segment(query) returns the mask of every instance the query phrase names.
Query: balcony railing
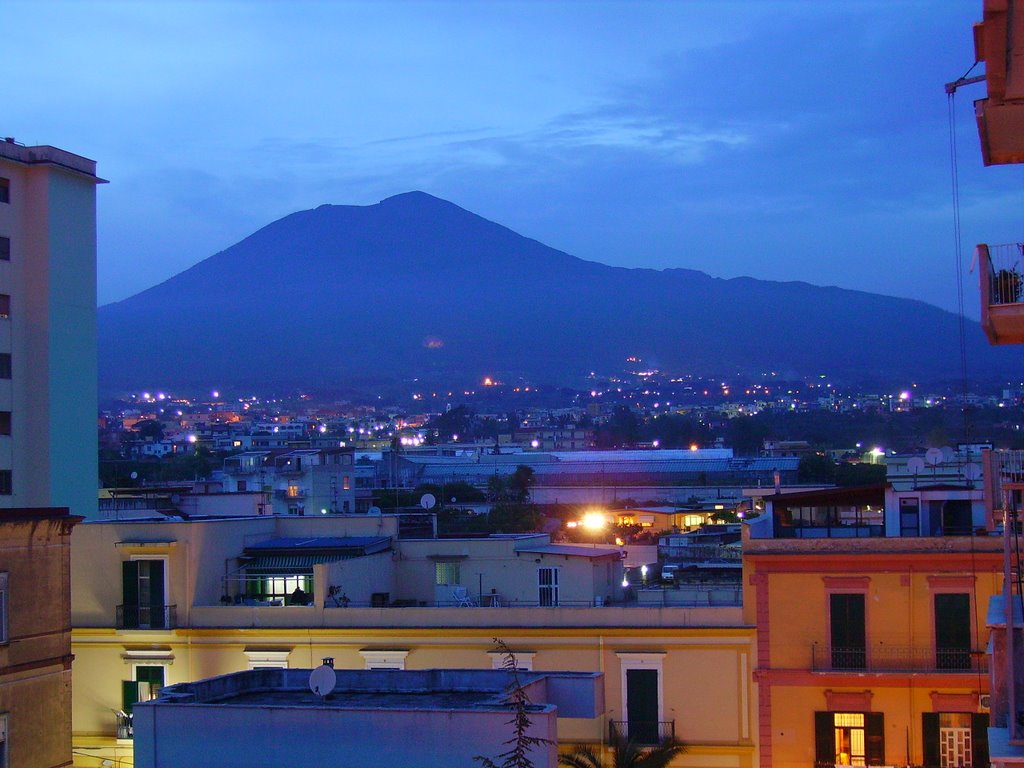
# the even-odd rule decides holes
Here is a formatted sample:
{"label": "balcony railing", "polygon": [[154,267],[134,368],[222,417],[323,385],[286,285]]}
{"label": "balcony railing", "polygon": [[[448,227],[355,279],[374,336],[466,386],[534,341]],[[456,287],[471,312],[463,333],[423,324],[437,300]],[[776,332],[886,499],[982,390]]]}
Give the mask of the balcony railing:
{"label": "balcony railing", "polygon": [[993,245],[980,244],[976,247],[979,266],[981,309],[981,323],[991,344],[1014,344],[1024,342],[1024,304],[1022,300],[1022,263],[1024,259],[1024,243]]}
{"label": "balcony railing", "polygon": [[117,739],[133,739],[133,730],[132,715],[121,711],[116,711],[117,733]]}
{"label": "balcony railing", "polygon": [[813,671],[921,672],[987,673],[987,658],[984,652],[959,649],[936,649],[929,647],[888,646],[876,646],[868,648],[827,648],[814,643],[811,648],[811,663]]}
{"label": "balcony railing", "polygon": [[622,720],[610,720],[609,725],[610,739],[613,743],[619,741],[631,742],[642,745],[651,745],[658,744],[667,740],[675,741],[675,735],[674,720],[666,721]]}
{"label": "balcony railing", "polygon": [[118,605],[116,609],[116,629],[172,629],[176,627],[176,605]]}

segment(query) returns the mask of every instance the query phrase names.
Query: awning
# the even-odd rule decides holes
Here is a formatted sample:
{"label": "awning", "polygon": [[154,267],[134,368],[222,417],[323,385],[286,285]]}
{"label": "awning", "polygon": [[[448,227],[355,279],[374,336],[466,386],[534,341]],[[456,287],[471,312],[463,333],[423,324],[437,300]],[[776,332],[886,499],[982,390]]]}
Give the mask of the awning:
{"label": "awning", "polygon": [[314,565],[348,559],[346,556],[337,554],[331,555],[324,554],[320,555],[314,554],[297,554],[293,555],[273,555],[258,557],[241,566],[246,572],[280,572],[287,571],[293,573],[297,573],[301,571],[311,572]]}

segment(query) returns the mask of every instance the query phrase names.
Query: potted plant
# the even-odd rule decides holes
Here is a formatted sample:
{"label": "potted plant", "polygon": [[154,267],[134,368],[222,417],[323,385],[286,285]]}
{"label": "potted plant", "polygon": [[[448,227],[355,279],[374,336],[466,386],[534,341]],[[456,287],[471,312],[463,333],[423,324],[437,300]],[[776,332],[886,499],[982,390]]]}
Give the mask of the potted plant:
{"label": "potted plant", "polygon": [[1022,278],[1020,273],[1016,268],[1004,269],[997,270],[993,278],[993,288],[992,303],[999,304],[1017,303],[1021,298]]}

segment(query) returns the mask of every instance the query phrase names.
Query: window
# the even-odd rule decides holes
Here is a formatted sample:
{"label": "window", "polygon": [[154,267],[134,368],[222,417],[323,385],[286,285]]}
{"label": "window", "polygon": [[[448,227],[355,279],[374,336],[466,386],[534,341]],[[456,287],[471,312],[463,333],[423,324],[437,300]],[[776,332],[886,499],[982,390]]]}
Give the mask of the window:
{"label": "window", "polygon": [[0,411],[0,435],[11,435],[11,411]]}
{"label": "window", "polygon": [[10,203],[10,184],[9,179],[0,177],[0,203]]}
{"label": "window", "polygon": [[619,652],[621,671],[622,708],[624,720],[616,722],[613,726],[619,735],[638,744],[655,744],[671,733],[671,729],[662,729],[663,714],[662,699],[663,678],[662,673],[664,653],[641,653]]}
{"label": "window", "polygon": [[245,492],[247,489],[247,482],[244,480],[237,480],[237,492]]}
{"label": "window", "polygon": [[274,574],[249,572],[246,582],[248,597],[261,602],[268,602],[280,605],[314,605],[313,586],[313,573]]}
{"label": "window", "polygon": [[861,766],[884,764],[884,721],[882,713],[865,712],[815,712],[815,738],[816,760],[817,764]]}
{"label": "window", "polygon": [[245,650],[244,653],[248,659],[248,669],[281,668],[287,669],[290,650],[265,650]]}
{"label": "window", "polygon": [[0,294],[0,318],[9,318],[10,316],[11,306],[10,295],[4,294]]}
{"label": "window", "polygon": [[435,585],[446,586],[461,584],[460,571],[460,564],[457,562],[435,562]]}
{"label": "window", "polygon": [[0,260],[6,261],[10,261],[11,255],[11,249],[10,240],[8,237],[0,236]]}
{"label": "window", "polygon": [[125,629],[168,629],[172,623],[169,609],[165,600],[165,561],[161,559],[136,559],[122,562],[123,605],[119,607],[118,626]]}
{"label": "window", "polygon": [[969,593],[936,593],[934,598],[935,645],[936,669],[971,669],[971,613]]}
{"label": "window", "polygon": [[350,490],[350,476],[343,476],[342,486],[343,490],[347,491]]}
{"label": "window", "polygon": [[922,713],[922,732],[924,764],[938,768],[981,768],[989,765],[987,730],[989,723],[988,713]]}
{"label": "window", "polygon": [[[518,671],[533,671],[533,662],[536,652],[530,651],[513,651],[511,653]],[[491,658],[491,667],[495,670],[501,670],[505,669],[506,655],[504,652],[496,651],[487,651]]]}
{"label": "window", "polygon": [[908,497],[899,499],[901,537],[915,537],[920,535],[920,503],[918,499],[913,497]]}
{"label": "window", "polygon": [[543,567],[538,569],[539,598],[539,605],[543,607],[556,607],[559,603],[559,569],[551,567]]}
{"label": "window", "polygon": [[0,470],[0,495],[12,495],[13,491],[13,479],[11,470]]}
{"label": "window", "polygon": [[409,650],[395,649],[393,650],[362,650],[358,652],[364,659],[366,670],[404,670],[406,667],[406,659],[409,653]]}
{"label": "window", "polygon": [[0,353],[0,379],[12,379],[12,357],[10,353]]}
{"label": "window", "polygon": [[122,680],[122,710],[130,716],[135,703],[152,700],[158,697],[161,690],[165,683],[164,666],[147,666],[139,665],[134,668],[134,676],[132,680]]}
{"label": "window", "polygon": [[287,488],[287,496],[290,498],[295,498],[299,497],[300,493],[300,489],[297,485],[289,484]]}
{"label": "window", "polygon": [[831,664],[834,669],[865,669],[866,665],[865,598],[863,593],[830,593],[830,636]]}
{"label": "window", "polygon": [[0,573],[0,644],[4,644],[8,642],[9,638],[8,623],[8,573]]}
{"label": "window", "polygon": [[0,768],[6,768],[10,765],[9,761],[8,738],[8,714],[0,714]]}

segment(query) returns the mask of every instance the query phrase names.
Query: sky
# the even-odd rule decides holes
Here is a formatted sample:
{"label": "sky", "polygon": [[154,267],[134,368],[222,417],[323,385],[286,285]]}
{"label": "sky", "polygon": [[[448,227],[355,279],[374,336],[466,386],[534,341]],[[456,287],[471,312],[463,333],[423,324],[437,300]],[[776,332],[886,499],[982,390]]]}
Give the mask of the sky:
{"label": "sky", "polygon": [[3,0],[5,60],[19,63],[0,84],[0,134],[27,144],[52,144],[96,160],[106,184],[98,192],[98,301],[105,305],[157,284],[286,214],[326,203],[366,205],[405,191],[423,190],[581,258],[626,267],[698,269],[714,276],[803,281],[918,299],[955,311],[957,269],[965,274],[965,312],[978,317],[977,276],[968,274],[974,243],[1024,241],[1024,168],[982,168],[971,102],[984,96],[984,84],[965,87],[954,99],[962,236],[959,250],[954,233],[949,116],[944,86],[973,65],[972,23],[981,18],[981,0],[583,2],[532,1],[444,2],[216,2],[92,2],[88,0]]}

